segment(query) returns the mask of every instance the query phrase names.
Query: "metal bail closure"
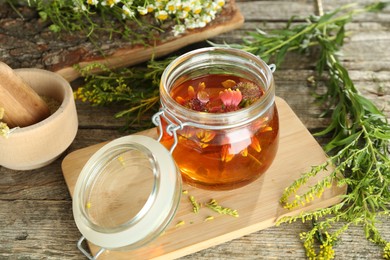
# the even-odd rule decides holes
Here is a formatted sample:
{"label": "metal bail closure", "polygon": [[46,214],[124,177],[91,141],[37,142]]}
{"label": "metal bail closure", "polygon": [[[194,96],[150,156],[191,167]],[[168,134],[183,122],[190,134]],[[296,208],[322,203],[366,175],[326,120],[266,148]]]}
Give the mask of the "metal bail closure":
{"label": "metal bail closure", "polygon": [[159,112],[153,115],[152,120],[152,121],[159,129],[159,135],[158,140],[159,142],[162,138],[163,134],[163,126],[161,121],[161,117],[162,118],[167,122],[166,131],[170,136],[173,136],[174,141],[170,149],[170,153],[174,153],[173,152],[178,143],[177,130],[182,130],[186,124],[190,124],[188,123],[184,123],[171,113],[163,107],[161,107]]}
{"label": "metal bail closure", "polygon": [[[181,192],[181,177],[170,153],[164,146],[157,141],[149,137],[138,135],[132,135],[117,139],[107,144],[97,151],[88,161],[79,175],[73,194],[73,211],[75,222],[83,237],[78,241],[78,248],[90,259],[95,259],[107,249],[114,250],[129,251],[143,246],[149,243],[163,232],[174,216],[180,200]],[[93,257],[82,246],[84,239],[101,248]]]}
{"label": "metal bail closure", "polygon": [[272,64],[268,65],[268,66],[272,73],[274,73],[276,70],[276,65],[275,64]]}

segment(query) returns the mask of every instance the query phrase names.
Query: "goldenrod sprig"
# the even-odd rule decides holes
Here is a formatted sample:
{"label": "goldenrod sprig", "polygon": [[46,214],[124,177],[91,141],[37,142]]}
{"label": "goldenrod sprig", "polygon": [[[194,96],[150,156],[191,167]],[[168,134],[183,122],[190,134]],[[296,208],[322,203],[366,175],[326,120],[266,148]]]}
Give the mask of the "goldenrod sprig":
{"label": "goldenrod sprig", "polygon": [[215,199],[211,199],[207,204],[206,202],[206,207],[207,207],[212,210],[220,214],[233,216],[234,217],[239,217],[238,211],[227,207],[224,207],[218,204],[218,203]]}
{"label": "goldenrod sprig", "polygon": [[[89,102],[93,105],[98,106],[104,106],[115,103],[129,108],[116,113],[115,117],[125,117],[129,118],[137,113],[137,120],[139,120],[143,114],[150,110],[153,111],[157,109],[157,105],[159,101],[159,81],[163,71],[173,58],[169,58],[164,60],[158,61],[153,60],[148,63],[147,67],[138,67],[124,68],[116,70],[112,70],[100,63],[94,63],[82,68],[76,66],[76,68],[81,74],[84,79],[84,84],[74,92],[75,98],[85,102]],[[96,70],[102,71],[96,75]],[[126,127],[132,122],[128,122],[125,127]]]}
{"label": "goldenrod sprig", "polygon": [[193,211],[194,213],[198,213],[201,207],[201,204],[196,201],[194,197],[194,195],[193,197],[192,195],[188,197],[193,207]]}

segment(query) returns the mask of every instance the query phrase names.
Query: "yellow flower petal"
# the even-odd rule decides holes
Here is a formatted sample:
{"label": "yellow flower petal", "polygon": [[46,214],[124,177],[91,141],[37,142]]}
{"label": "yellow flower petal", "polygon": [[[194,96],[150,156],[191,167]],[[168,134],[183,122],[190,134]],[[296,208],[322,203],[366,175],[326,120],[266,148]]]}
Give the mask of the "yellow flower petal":
{"label": "yellow flower petal", "polygon": [[199,141],[199,146],[202,148],[204,148],[208,146],[209,145],[208,142],[210,142],[214,138],[216,134],[212,131],[209,131],[200,129],[196,132],[196,136],[197,136],[200,142]]}
{"label": "yellow flower petal", "polygon": [[176,102],[177,102],[182,105],[186,104],[185,103],[185,99],[180,96],[177,96],[176,98]]}
{"label": "yellow flower petal", "polygon": [[221,83],[224,88],[232,88],[238,84],[233,80],[229,79]]}
{"label": "yellow flower petal", "polygon": [[215,136],[216,135],[214,131],[210,131],[199,129],[201,130],[198,130],[196,134],[199,139],[203,142],[210,142]]}
{"label": "yellow flower petal", "polygon": [[203,90],[207,87],[206,86],[204,82],[200,82],[202,83],[199,83],[198,88],[198,92]]}
{"label": "yellow flower petal", "polygon": [[196,95],[195,91],[193,87],[193,86],[190,85],[187,90],[188,94],[188,96],[190,99],[195,97]]}
{"label": "yellow flower petal", "polygon": [[228,162],[232,160],[234,156],[234,154],[230,154],[229,151],[230,149],[230,145],[229,144],[227,145],[223,145],[221,151],[221,160],[224,162]]}
{"label": "yellow flower petal", "polygon": [[250,148],[251,146],[256,152],[260,152],[261,151],[261,147],[259,142],[257,138],[256,137],[252,137],[251,140]]}
{"label": "yellow flower petal", "polygon": [[265,132],[272,131],[272,127],[268,126],[267,126],[261,130],[261,132]]}
{"label": "yellow flower petal", "polygon": [[186,127],[181,131],[180,132],[180,136],[184,138],[189,139],[194,136],[194,132],[193,128],[187,127]]}

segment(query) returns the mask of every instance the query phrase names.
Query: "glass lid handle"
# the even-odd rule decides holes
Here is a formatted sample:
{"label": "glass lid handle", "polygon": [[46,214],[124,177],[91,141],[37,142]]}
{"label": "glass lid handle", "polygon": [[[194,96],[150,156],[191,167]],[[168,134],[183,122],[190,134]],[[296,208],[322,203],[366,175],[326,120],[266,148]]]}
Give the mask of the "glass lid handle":
{"label": "glass lid handle", "polygon": [[95,260],[107,249],[103,248],[100,248],[98,252],[97,252],[95,256],[93,256],[90,254],[88,252],[83,246],[83,241],[84,243],[85,238],[83,235],[79,240],[77,244],[78,249],[90,260]]}
{"label": "glass lid handle", "polygon": [[159,112],[155,113],[152,118],[152,122],[157,126],[159,127],[159,136],[157,140],[158,141],[160,142],[162,138],[163,134],[163,126],[161,121],[161,117],[166,123],[167,121],[166,132],[171,136],[173,136],[174,140],[174,141],[170,149],[170,153],[172,153],[178,143],[177,130],[182,130],[186,124],[187,123],[184,123],[180,120],[174,115],[168,111],[163,107],[161,107]]}

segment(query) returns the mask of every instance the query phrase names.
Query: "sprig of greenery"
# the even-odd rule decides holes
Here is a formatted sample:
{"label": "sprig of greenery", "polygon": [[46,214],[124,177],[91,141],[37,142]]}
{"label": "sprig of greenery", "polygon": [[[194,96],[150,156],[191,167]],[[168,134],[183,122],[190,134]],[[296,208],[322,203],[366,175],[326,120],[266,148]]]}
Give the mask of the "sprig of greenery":
{"label": "sprig of greenery", "polygon": [[[382,10],[388,3],[384,2],[380,2],[363,8],[353,9],[358,5],[354,3],[346,5],[336,9],[332,12],[327,13],[320,17],[315,15],[311,15],[303,20],[307,22],[293,26],[292,22],[295,16],[291,17],[285,28],[273,30],[267,33],[258,28],[252,32],[248,32],[248,37],[244,38],[241,44],[224,44],[222,45],[244,50],[259,56],[266,62],[269,62],[272,57],[275,61],[276,65],[280,65],[284,59],[285,55],[291,51],[297,51],[304,52],[314,45],[318,45],[317,36],[323,33],[339,44],[343,43],[345,32],[344,25],[348,23],[352,18],[355,15],[370,11],[372,12]],[[216,46],[221,46],[221,44],[212,44]]]}
{"label": "sprig of greenery", "polygon": [[[326,209],[319,209],[312,212],[306,212],[294,217],[282,217],[277,224],[299,220],[306,221],[314,221],[311,231],[300,233],[308,257],[312,259],[330,259],[334,258],[333,246],[342,233],[346,231],[351,224],[357,224],[362,225],[367,239],[383,247],[384,252],[383,257],[390,260],[390,243],[383,238],[377,228],[378,217],[384,215],[389,216],[390,196],[390,126],[385,115],[370,101],[361,95],[354,85],[346,69],[337,58],[337,54],[343,44],[346,35],[345,26],[354,15],[364,12],[381,10],[388,3],[382,2],[362,8],[354,9],[355,5],[346,5],[320,17],[312,15],[306,19],[306,23],[294,26],[290,22],[285,29],[275,30],[268,34],[259,30],[250,33],[243,43],[230,46],[248,51],[257,55],[268,61],[272,59],[278,64],[282,63],[286,54],[291,51],[308,52],[313,45],[321,51],[317,66],[318,77],[327,75],[326,85],[327,89],[325,94],[317,95],[318,100],[324,105],[331,114],[331,123],[327,128],[317,134],[317,136],[333,134],[330,140],[324,148],[331,155],[325,163],[314,167],[286,188],[280,201],[286,208],[291,209],[310,202],[316,197],[321,197],[324,190],[331,187],[336,183],[341,186],[348,185],[348,193],[342,196],[341,202]],[[308,180],[329,168],[329,174],[308,189],[306,185]],[[332,226],[337,222],[341,223],[341,228],[331,233]],[[319,251],[315,250],[314,244],[316,239],[321,243]],[[297,194],[303,189],[303,194]]]}
{"label": "sprig of greenery", "polygon": [[[175,57],[171,57],[160,61],[153,60],[149,61],[146,67],[142,66],[138,67],[123,68],[115,70],[110,69],[106,66],[100,63],[93,63],[82,68],[76,65],[75,67],[80,73],[84,80],[85,84],[77,89],[74,93],[75,98],[85,102],[89,102],[95,106],[104,106],[115,103],[129,108],[119,112],[114,116],[117,118],[121,117],[130,118],[135,114],[139,115],[135,120],[140,120],[143,114],[150,110],[154,111],[157,107],[159,100],[159,84],[161,76],[165,68]],[[97,69],[102,72],[98,74],[94,73]],[[129,125],[133,122],[129,122],[125,125]]]}

